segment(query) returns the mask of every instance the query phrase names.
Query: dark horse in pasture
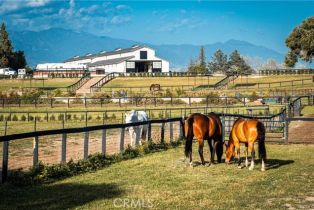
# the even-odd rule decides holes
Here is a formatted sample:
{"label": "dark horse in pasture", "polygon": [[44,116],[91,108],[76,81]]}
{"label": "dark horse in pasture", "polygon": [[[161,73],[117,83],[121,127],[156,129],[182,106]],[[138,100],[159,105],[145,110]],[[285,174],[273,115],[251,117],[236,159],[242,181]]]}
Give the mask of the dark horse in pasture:
{"label": "dark horse in pasture", "polygon": [[[205,165],[203,154],[204,140],[207,140],[211,154],[210,163],[214,163],[215,151],[217,156],[217,160],[220,164],[223,151],[222,126],[219,116],[212,112],[207,115],[208,116],[198,113],[191,114],[185,121],[184,126],[186,140],[185,149],[185,156],[190,158],[190,164],[192,167],[192,141],[194,136],[198,139],[199,145],[198,151],[201,159],[202,165]],[[211,140],[215,141],[214,142],[213,146]]]}
{"label": "dark horse in pasture", "polygon": [[266,152],[265,143],[265,129],[264,124],[256,119],[250,119],[238,118],[234,123],[232,129],[230,133],[229,140],[226,150],[226,163],[228,163],[234,158],[235,154],[235,148],[238,156],[238,167],[241,168],[240,147],[240,143],[244,143],[246,147],[246,160],[245,164],[248,168],[248,153],[251,153],[251,164],[249,170],[254,170],[254,160],[255,156],[254,143],[258,141],[259,154],[262,164],[261,171],[265,171]]}

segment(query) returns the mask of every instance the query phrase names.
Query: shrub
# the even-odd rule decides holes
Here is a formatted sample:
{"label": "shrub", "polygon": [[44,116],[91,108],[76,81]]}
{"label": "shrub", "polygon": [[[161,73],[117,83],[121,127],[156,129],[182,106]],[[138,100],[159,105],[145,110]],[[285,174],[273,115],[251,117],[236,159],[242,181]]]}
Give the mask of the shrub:
{"label": "shrub", "polygon": [[59,122],[60,121],[64,120],[64,115],[63,114],[59,114],[58,117]]}
{"label": "shrub", "polygon": [[34,117],[30,115],[29,117],[29,121],[33,121],[34,119]]}
{"label": "shrub", "polygon": [[54,115],[52,114],[50,117],[50,121],[55,121],[56,119]]}
{"label": "shrub", "polygon": [[76,114],[74,114],[73,117],[74,120],[78,120],[78,118]]}
{"label": "shrub", "polygon": [[111,119],[116,119],[116,115],[113,113],[111,117]]}
{"label": "shrub", "polygon": [[4,120],[4,116],[2,115],[0,115],[0,121],[3,121]]}
{"label": "shrub", "polygon": [[12,117],[12,121],[18,121],[18,117],[15,115]]}
{"label": "shrub", "polygon": [[92,116],[90,114],[88,117],[88,120],[92,120]]}
{"label": "shrub", "polygon": [[67,114],[66,117],[67,120],[71,120],[72,116],[71,114]]}
{"label": "shrub", "polygon": [[22,115],[21,117],[21,121],[26,121],[27,119],[25,115]]}
{"label": "shrub", "polygon": [[101,117],[99,115],[97,115],[96,120],[99,120],[97,121],[101,120]]}

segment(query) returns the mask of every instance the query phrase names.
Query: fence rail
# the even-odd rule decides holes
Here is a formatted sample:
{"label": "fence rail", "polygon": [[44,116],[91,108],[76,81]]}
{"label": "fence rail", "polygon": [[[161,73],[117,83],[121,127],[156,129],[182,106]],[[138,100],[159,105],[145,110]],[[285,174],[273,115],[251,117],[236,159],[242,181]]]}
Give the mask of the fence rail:
{"label": "fence rail", "polygon": [[[159,136],[162,142],[165,140],[165,124],[170,122],[169,131],[169,139],[173,141],[173,127],[171,123],[179,122],[180,137],[183,137],[183,117],[174,118],[170,118],[164,119],[150,120],[142,122],[123,124],[114,124],[90,126],[71,128],[65,128],[59,129],[38,131],[0,136],[0,140],[3,144],[2,159],[2,182],[6,181],[8,172],[9,152],[9,143],[12,141],[18,141],[27,138],[33,138],[33,165],[37,164],[39,160],[39,145],[40,137],[54,135],[61,135],[61,162],[65,162],[67,152],[66,148],[67,140],[67,134],[84,133],[83,157],[86,159],[89,153],[89,132],[101,130],[102,132],[102,153],[105,154],[106,142],[106,131],[112,129],[120,129],[120,134],[119,147],[120,151],[124,151],[125,128],[132,126],[148,125],[148,133],[146,137],[150,140],[152,136],[151,133],[151,125],[156,124],[161,124]],[[283,109],[280,113],[270,116],[265,116],[259,117],[247,115],[232,114],[224,113],[218,113],[223,124],[224,133],[223,134],[225,140],[231,130],[234,121],[239,117],[248,118],[256,118],[262,121],[264,124],[268,135],[273,134],[270,138],[288,143],[288,128],[290,117],[287,116],[299,116],[302,105],[302,99],[305,97],[298,97],[289,103],[287,109]]]}
{"label": "fence rail", "polygon": [[67,87],[65,88],[67,88],[67,92],[72,92],[77,90],[85,84],[90,78],[90,74],[86,74],[82,76],[80,80],[79,80],[75,83]]}
{"label": "fence rail", "polygon": [[311,79],[301,79],[299,80],[292,80],[275,82],[261,83],[241,83],[235,84],[234,88],[236,89],[253,88],[253,85],[255,89],[257,85],[257,88],[273,88],[278,87],[276,88],[285,87],[293,86],[291,87],[298,85],[313,84],[314,81]]}
{"label": "fence rail", "polygon": [[[194,104],[206,104],[207,107],[210,104],[218,104],[231,105],[237,103],[242,103],[245,107],[249,102],[248,96],[239,96],[235,97],[225,96],[218,96],[196,97],[157,97],[149,96],[147,97],[98,97],[100,98],[92,97],[84,97],[80,98],[76,97],[65,97],[43,98],[15,98],[11,99],[5,98],[0,98],[0,107],[34,107],[51,107],[49,108],[64,106],[68,107],[75,106],[85,106],[83,107],[91,106],[95,107],[97,105],[101,107],[105,106],[107,104],[118,104],[121,108],[122,104],[132,104],[136,106],[141,105],[150,104],[155,106],[166,103],[172,106],[179,104],[186,104],[190,106]],[[264,100],[282,104],[290,101],[294,97],[290,96],[268,96],[266,97],[262,97]],[[312,102],[314,99],[314,95],[303,96],[308,97]]]}

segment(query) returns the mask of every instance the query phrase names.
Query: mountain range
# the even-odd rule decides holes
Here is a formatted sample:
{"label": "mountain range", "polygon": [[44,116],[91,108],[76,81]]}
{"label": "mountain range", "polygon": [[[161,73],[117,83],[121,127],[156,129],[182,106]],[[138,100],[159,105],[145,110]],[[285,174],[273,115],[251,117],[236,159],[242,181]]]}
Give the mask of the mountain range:
{"label": "mountain range", "polygon": [[[81,32],[77,32],[69,30],[57,28],[37,32],[33,31],[9,31],[10,36],[15,50],[24,50],[28,64],[28,65],[34,67],[37,63],[54,62],[61,62],[76,55],[84,55],[88,53],[96,53],[103,50],[108,51],[114,50],[116,48],[124,48],[129,47],[135,44],[144,44],[156,49],[156,54],[161,57],[169,61],[171,68],[176,68],[178,69],[186,67],[192,58],[197,58],[199,52],[200,46],[196,45],[186,44],[177,45],[169,44],[155,45],[131,40],[119,39],[106,36],[97,36],[92,34]],[[209,59],[217,49],[221,49],[224,52],[230,54],[233,50],[237,49],[243,56],[258,59],[264,62],[270,58],[274,59],[280,63],[283,61],[284,55],[276,51],[263,46],[259,46],[245,41],[235,40],[232,39],[225,42],[220,42],[204,45],[207,58]]]}

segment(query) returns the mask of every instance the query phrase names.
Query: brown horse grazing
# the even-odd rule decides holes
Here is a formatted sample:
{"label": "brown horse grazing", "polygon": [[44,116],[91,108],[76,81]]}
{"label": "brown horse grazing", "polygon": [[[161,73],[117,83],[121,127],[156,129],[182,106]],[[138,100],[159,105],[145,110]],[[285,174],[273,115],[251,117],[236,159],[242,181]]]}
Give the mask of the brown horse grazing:
{"label": "brown horse grazing", "polygon": [[[220,163],[223,152],[222,126],[220,119],[215,113],[209,113],[208,116],[198,113],[194,113],[189,116],[185,121],[184,126],[186,142],[185,147],[185,156],[190,158],[190,164],[192,167],[192,141],[194,136],[198,139],[199,145],[198,151],[201,159],[202,165],[205,165],[203,154],[204,140],[207,140],[211,154],[211,158],[209,164],[214,161],[215,151],[216,153],[218,162]],[[211,141],[212,139],[214,142],[214,149]]]}
{"label": "brown horse grazing", "polygon": [[259,156],[262,161],[262,166],[261,171],[265,171],[266,152],[265,143],[265,128],[262,122],[261,122],[256,119],[248,119],[238,118],[234,123],[230,135],[229,140],[226,151],[226,163],[228,163],[234,158],[235,154],[235,149],[236,147],[238,158],[238,167],[241,168],[240,147],[240,143],[245,143],[246,149],[246,168],[248,165],[248,152],[251,153],[252,158],[251,163],[249,170],[254,170],[254,162],[255,154],[254,145],[255,141],[258,141],[259,151]]}

